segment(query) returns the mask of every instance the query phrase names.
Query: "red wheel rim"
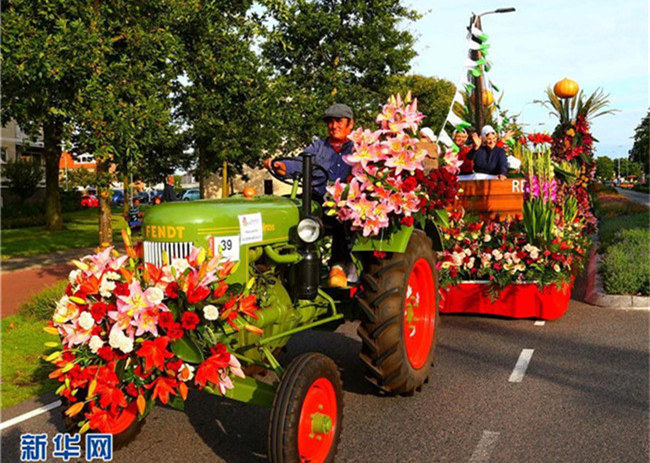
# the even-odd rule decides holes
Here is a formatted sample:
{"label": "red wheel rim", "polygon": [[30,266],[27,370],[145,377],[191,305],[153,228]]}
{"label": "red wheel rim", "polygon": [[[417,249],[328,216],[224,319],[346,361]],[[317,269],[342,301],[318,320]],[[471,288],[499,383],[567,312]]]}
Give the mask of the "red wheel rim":
{"label": "red wheel rim", "polygon": [[405,301],[403,327],[406,351],[409,362],[413,368],[418,369],[424,366],[428,358],[434,333],[435,321],[435,292],[433,274],[428,261],[424,258],[420,258],[415,263],[409,276]]}
{"label": "red wheel rim", "polygon": [[[323,463],[328,455],[336,434],[338,406],[334,385],[326,378],[319,378],[309,388],[302,405],[298,427],[298,450],[301,463]],[[323,429],[322,422],[328,420],[331,425],[328,429]]]}
{"label": "red wheel rim", "polygon": [[114,435],[120,434],[126,430],[137,418],[138,411],[137,408],[137,403],[133,401],[113,420],[106,426],[99,430],[100,432],[105,433],[110,433]]}

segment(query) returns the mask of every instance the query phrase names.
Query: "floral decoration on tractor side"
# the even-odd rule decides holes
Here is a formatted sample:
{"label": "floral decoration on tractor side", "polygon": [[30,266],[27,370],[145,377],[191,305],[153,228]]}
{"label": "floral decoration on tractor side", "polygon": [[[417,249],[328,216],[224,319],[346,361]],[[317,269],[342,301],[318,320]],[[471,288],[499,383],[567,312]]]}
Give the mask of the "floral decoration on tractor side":
{"label": "floral decoration on tractor side", "polygon": [[260,335],[261,330],[248,322],[256,317],[256,296],[247,294],[247,289],[229,287],[224,281],[233,270],[235,264],[221,259],[219,255],[209,255],[203,248],[193,248],[187,258],[171,260],[158,267],[150,263],[143,263],[141,249],[127,246],[127,255],[119,255],[112,247],[74,262],[77,268],[71,272],[64,296],[58,301],[52,322],[46,330],[61,337],[63,349],[47,357],[57,368],[49,375],[62,383],[57,392],[68,405],[65,414],[76,421],[81,431],[120,432],[119,424],[122,414],[129,411],[143,417],[156,401],[181,409],[191,382],[200,388],[224,393],[233,386],[231,375],[244,377],[240,363],[224,344],[217,341],[217,334],[243,328]]}

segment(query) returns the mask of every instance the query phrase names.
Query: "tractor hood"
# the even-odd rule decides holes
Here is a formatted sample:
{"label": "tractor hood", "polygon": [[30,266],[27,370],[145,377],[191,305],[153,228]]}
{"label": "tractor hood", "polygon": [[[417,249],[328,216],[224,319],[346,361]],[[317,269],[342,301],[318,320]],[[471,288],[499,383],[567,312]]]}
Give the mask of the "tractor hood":
{"label": "tractor hood", "polygon": [[250,198],[241,197],[199,201],[163,203],[148,210],[144,218],[142,230],[144,240],[151,242],[192,242],[198,246],[206,246],[210,237],[236,237],[242,247],[254,246],[288,239],[290,229],[297,225],[299,218],[299,203],[285,197],[269,196],[259,196]]}

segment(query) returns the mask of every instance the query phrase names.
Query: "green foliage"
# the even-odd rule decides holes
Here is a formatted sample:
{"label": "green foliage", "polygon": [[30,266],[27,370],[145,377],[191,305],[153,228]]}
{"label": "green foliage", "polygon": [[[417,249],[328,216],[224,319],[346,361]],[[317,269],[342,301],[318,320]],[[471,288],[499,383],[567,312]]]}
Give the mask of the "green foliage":
{"label": "green foliage", "polygon": [[[625,214],[606,217],[602,217],[599,222],[599,253],[605,252],[608,247],[616,243],[618,239],[617,234],[623,230],[638,229],[647,229],[650,218],[646,207],[644,212],[630,213],[629,211]],[[639,205],[641,208],[646,206]]]}
{"label": "green foliage", "polygon": [[90,76],[102,71],[97,62],[101,37],[97,34],[98,19],[94,13],[91,2],[60,0],[44,0],[36,2],[29,0],[14,0],[3,5],[1,49],[2,55],[2,119],[6,121],[15,119],[21,128],[32,135],[43,129],[46,164],[46,215],[48,227],[52,229],[62,228],[58,183],[58,165],[61,152],[61,142],[72,133],[74,116],[81,92]]}
{"label": "green foliage", "polygon": [[596,177],[603,180],[611,180],[614,176],[615,170],[615,166],[614,161],[610,158],[606,156],[599,156],[596,160]]}
{"label": "green foliage", "polygon": [[[95,172],[87,169],[82,168],[78,169],[72,169],[68,170],[67,174],[68,178],[67,183],[67,188],[70,189],[78,187],[84,188],[90,186],[96,186],[97,182],[97,176]],[[63,185],[66,186],[65,180],[62,180]]]}
{"label": "green foliage", "polygon": [[43,346],[45,342],[55,342],[59,339],[46,333],[42,330],[46,325],[45,321],[21,313],[16,315],[5,317],[0,321],[0,328],[2,332],[2,348],[0,352],[2,369],[1,370],[2,391],[1,398],[1,408],[5,408],[42,395],[55,390],[58,386],[57,382],[47,377],[52,370],[51,365],[45,362],[42,357],[55,349]]}
{"label": "green foliage", "polygon": [[61,280],[55,284],[47,287],[40,292],[36,294],[27,302],[21,305],[20,312],[25,315],[40,320],[46,321],[51,319],[57,302],[64,294],[67,284],[67,280]]}
{"label": "green foliage", "polygon": [[648,185],[647,183],[643,185],[641,184],[634,185],[632,189],[634,191],[645,193],[650,193],[650,185]]}
{"label": "green foliage", "polygon": [[559,120],[560,125],[565,124],[576,119],[578,115],[582,115],[588,120],[604,115],[610,114],[614,114],[619,111],[615,109],[605,109],[610,103],[608,94],[605,94],[601,88],[597,88],[592,94],[587,97],[582,89],[575,97],[564,99],[559,98],[554,94],[553,89],[549,86],[546,90],[547,100],[535,100],[535,102],[550,110],[550,114],[556,116]]}
{"label": "green foliage", "polygon": [[388,93],[393,94],[399,93],[404,97],[410,90],[413,97],[418,99],[418,110],[423,113],[426,117],[423,122],[423,126],[430,127],[437,135],[445,121],[449,107],[455,92],[455,85],[448,80],[411,74],[402,76],[400,75],[390,77],[388,85]]}
{"label": "green foliage", "polygon": [[622,159],[617,159],[614,165],[617,177],[623,178],[630,175],[634,175],[639,176],[643,171],[643,163],[639,162],[630,161],[629,159],[621,158]]}
{"label": "green foliage", "polygon": [[649,136],[650,130],[650,108],[647,113],[635,130],[633,147],[629,152],[629,161],[638,162],[643,166],[643,170],[646,174],[650,173],[650,164],[649,166],[650,156]]}
{"label": "green foliage", "polygon": [[269,83],[268,70],[264,70],[260,59],[253,49],[258,36],[259,13],[250,10],[253,1],[204,2],[196,0],[189,2],[173,28],[180,41],[181,47],[176,62],[177,73],[185,77],[175,85],[175,92],[179,118],[188,126],[185,142],[194,150],[198,177],[203,180],[213,172],[220,171],[224,160],[232,170],[240,174],[244,164],[256,165],[265,152],[273,152],[279,141],[275,108],[279,105],[273,96],[274,88]]}
{"label": "green foliage", "polygon": [[19,197],[24,201],[33,195],[43,178],[43,171],[37,159],[18,159],[14,161],[10,161],[3,166],[3,175],[6,179],[6,184],[10,191]]}
{"label": "green foliage", "polygon": [[268,41],[262,45],[263,55],[274,69],[273,86],[282,97],[277,107],[275,130],[280,130],[288,148],[294,149],[310,142],[313,135],[325,135],[325,127],[319,120],[327,106],[337,102],[347,104],[353,109],[358,125],[374,127],[374,118],[390,92],[390,76],[403,74],[409,70],[411,60],[416,54],[413,48],[414,38],[407,28],[409,22],[419,18],[417,12],[402,5],[399,0],[335,0],[325,1],[287,0],[287,7],[281,11],[273,9]]}
{"label": "green foliage", "polygon": [[605,291],[609,294],[633,294],[650,295],[650,262],[647,258],[650,253],[650,232],[646,229],[633,229],[619,232],[616,237],[616,243],[608,247],[601,262],[600,272],[603,278],[603,284]]}

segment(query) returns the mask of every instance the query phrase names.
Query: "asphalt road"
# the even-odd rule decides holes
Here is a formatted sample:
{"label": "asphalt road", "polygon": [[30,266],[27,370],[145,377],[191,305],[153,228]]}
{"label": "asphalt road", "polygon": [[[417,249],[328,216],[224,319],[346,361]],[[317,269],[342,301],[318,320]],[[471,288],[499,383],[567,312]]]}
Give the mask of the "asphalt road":
{"label": "asphalt road", "polygon": [[619,193],[631,200],[645,205],[650,207],[650,195],[645,193],[630,190],[622,188],[615,188]]}
{"label": "asphalt road", "polygon": [[[307,332],[291,340],[289,355],[318,350],[331,356],[342,368],[345,393],[345,420],[336,462],[393,463],[400,462],[430,462],[475,463],[488,462],[647,462],[649,453],[648,434],[649,364],[649,312],[602,309],[573,301],[564,318],[538,326],[533,321],[469,316],[444,316],[440,327],[436,361],[431,380],[415,397],[379,397],[363,378],[363,371],[357,357],[360,347],[354,324],[345,324],[336,333]],[[189,395],[186,413],[157,406],[147,419],[137,440],[114,454],[114,462],[231,463],[265,462],[269,410],[233,402],[196,392]],[[19,462],[20,433],[47,433],[51,438],[63,429],[58,409],[2,431],[2,462]],[[524,349],[533,354],[521,382],[508,381]],[[25,411],[34,404],[24,404],[5,411],[3,421]]]}

